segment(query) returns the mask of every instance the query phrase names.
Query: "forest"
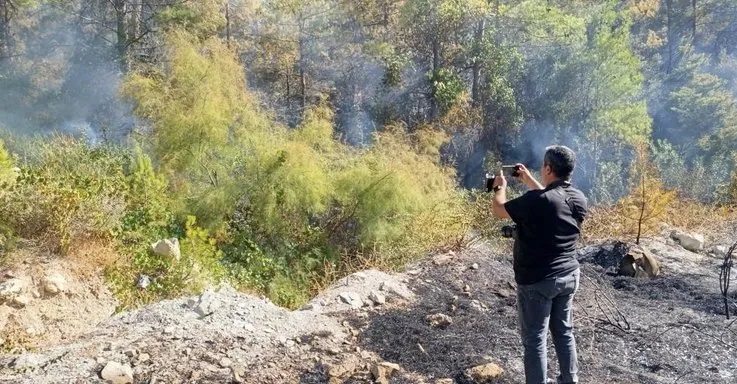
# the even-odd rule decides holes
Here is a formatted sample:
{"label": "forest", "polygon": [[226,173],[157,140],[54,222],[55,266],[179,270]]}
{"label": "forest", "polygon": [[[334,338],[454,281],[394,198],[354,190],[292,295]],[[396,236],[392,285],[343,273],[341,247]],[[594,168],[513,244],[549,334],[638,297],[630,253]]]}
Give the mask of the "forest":
{"label": "forest", "polygon": [[[264,293],[280,305],[295,307],[336,278],[367,265],[392,269],[432,251],[465,245],[473,232],[495,237],[499,224],[489,217],[483,174],[516,161],[538,170],[546,145],[569,145],[578,155],[574,180],[593,204],[622,220],[614,232],[633,233],[632,210],[641,207],[651,228],[685,201],[711,211],[728,210],[737,202],[737,180],[734,170],[737,146],[737,1],[721,0],[0,0],[0,261],[28,239],[63,257],[89,242],[116,249],[122,257],[103,266],[124,308],[196,290],[213,281],[226,281],[242,289]],[[176,262],[151,255],[150,243],[164,237],[180,238],[183,258]],[[154,279],[149,290],[136,289],[132,282],[144,275]]]}

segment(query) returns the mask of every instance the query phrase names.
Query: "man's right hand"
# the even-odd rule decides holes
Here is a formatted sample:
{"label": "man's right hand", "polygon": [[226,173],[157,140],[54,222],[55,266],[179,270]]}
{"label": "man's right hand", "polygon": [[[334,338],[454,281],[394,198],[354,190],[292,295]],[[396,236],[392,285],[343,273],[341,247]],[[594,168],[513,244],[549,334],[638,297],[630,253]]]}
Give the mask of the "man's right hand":
{"label": "man's right hand", "polygon": [[532,176],[531,172],[527,169],[525,165],[521,163],[516,164],[518,174],[517,179],[531,189],[543,189],[543,186]]}

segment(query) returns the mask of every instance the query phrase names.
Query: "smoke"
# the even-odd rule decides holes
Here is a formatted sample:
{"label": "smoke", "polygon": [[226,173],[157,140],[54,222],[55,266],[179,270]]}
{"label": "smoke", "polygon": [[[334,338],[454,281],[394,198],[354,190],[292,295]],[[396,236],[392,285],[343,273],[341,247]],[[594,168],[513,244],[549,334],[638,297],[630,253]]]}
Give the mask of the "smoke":
{"label": "smoke", "polygon": [[91,143],[120,140],[129,132],[134,122],[131,107],[120,100],[118,90],[123,76],[112,46],[106,40],[85,33],[75,17],[66,11],[49,5],[40,5],[19,13],[16,17],[17,22],[12,27],[16,30],[14,43],[10,56],[0,60],[0,118],[0,126],[12,132],[29,135],[46,135],[58,133],[88,138]]}

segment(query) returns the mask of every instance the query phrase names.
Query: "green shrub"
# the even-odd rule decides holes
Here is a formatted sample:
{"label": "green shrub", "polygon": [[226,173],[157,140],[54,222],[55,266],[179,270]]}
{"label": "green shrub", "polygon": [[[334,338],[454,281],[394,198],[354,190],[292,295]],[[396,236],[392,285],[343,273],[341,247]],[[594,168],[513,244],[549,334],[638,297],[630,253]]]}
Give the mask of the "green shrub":
{"label": "green shrub", "polygon": [[42,240],[54,250],[63,254],[67,252],[73,240],[89,237],[108,238],[117,227],[125,212],[125,176],[124,169],[126,158],[122,151],[106,147],[93,148],[84,143],[64,138],[57,138],[48,142],[36,141],[40,157],[36,162],[21,165],[21,169],[13,185],[7,185],[0,197],[0,216],[4,217],[8,226],[21,237]]}

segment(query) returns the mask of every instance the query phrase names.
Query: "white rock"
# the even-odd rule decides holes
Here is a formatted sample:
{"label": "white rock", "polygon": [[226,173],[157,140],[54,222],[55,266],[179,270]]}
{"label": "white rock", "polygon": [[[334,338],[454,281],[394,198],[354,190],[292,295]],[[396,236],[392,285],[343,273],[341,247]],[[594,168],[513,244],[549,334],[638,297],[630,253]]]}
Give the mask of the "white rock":
{"label": "white rock", "polygon": [[386,303],[386,297],[385,295],[381,293],[376,291],[372,291],[369,295],[368,298],[376,305],[382,305]]}
{"label": "white rock", "polygon": [[341,301],[349,305],[354,308],[361,308],[364,304],[362,298],[357,293],[353,292],[343,292],[339,294]]}
{"label": "white rock", "polygon": [[411,300],[415,295],[404,285],[390,280],[380,283],[380,290],[386,292],[396,295],[406,300]]}
{"label": "white rock", "polygon": [[478,263],[474,263],[471,265],[471,269],[476,270],[480,269],[479,268],[479,267]]}
{"label": "white rock", "polygon": [[109,361],[103,369],[101,373],[101,377],[106,380],[114,384],[128,384],[133,383],[133,372],[132,368],[128,365],[123,365],[113,361]]}
{"label": "white rock", "polygon": [[683,248],[693,252],[701,251],[704,247],[704,242],[705,240],[703,235],[695,233],[689,233],[678,231],[671,231],[671,237],[679,243]]}
{"label": "white rock", "polygon": [[67,291],[67,282],[65,277],[57,271],[53,271],[44,277],[42,281],[43,287],[44,292],[50,295],[55,295],[59,293]]}
{"label": "white rock", "polygon": [[203,292],[194,308],[195,312],[202,317],[212,314],[217,309],[221,306],[221,302],[217,299],[214,292],[210,290]]}
{"label": "white rock", "polygon": [[724,245],[718,245],[714,247],[713,248],[712,250],[717,256],[722,257],[726,256],[727,252],[729,251],[729,247]]}
{"label": "white rock", "polygon": [[181,254],[178,238],[172,238],[170,239],[163,239],[151,244],[152,250],[158,255],[166,257],[170,257],[177,261],[179,261]]}
{"label": "white rock", "polygon": [[24,283],[19,279],[14,278],[4,282],[0,284],[0,302],[11,299],[22,292],[24,288]]}
{"label": "white rock", "polygon": [[438,265],[444,265],[448,264],[452,261],[454,257],[454,253],[448,253],[444,254],[440,254],[433,257],[433,264]]}
{"label": "white rock", "polygon": [[232,362],[229,358],[225,357],[221,359],[220,358],[219,365],[223,368],[228,368],[232,366]]}
{"label": "white rock", "polygon": [[12,303],[15,306],[20,307],[24,307],[28,305],[31,301],[31,297],[26,295],[18,295],[13,298]]}

